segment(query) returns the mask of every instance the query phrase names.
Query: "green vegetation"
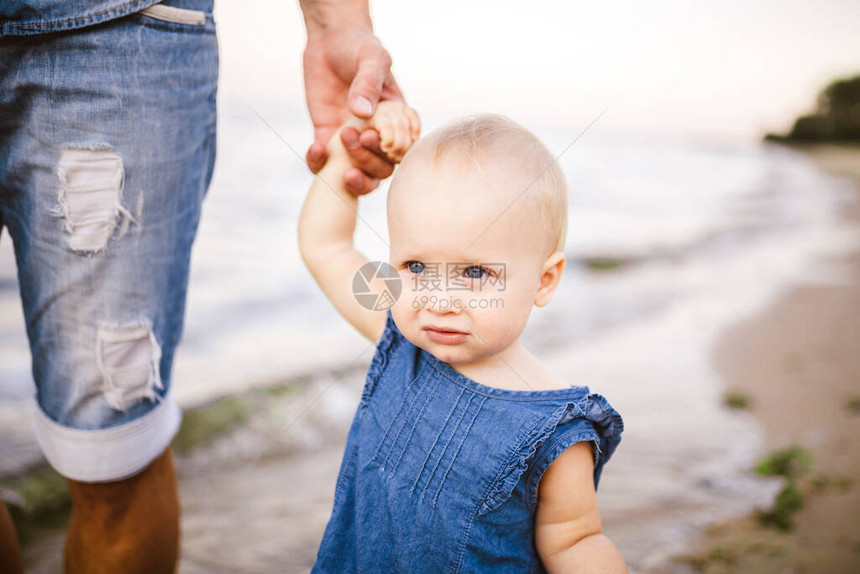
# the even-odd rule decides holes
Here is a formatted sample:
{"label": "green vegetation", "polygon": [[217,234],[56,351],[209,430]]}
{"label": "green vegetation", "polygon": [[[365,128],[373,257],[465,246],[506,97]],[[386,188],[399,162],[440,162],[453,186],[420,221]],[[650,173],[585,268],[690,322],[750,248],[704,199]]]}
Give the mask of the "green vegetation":
{"label": "green vegetation", "polygon": [[802,475],[810,469],[814,461],[814,458],[811,452],[799,446],[792,446],[785,449],[779,450],[772,453],[760,461],[756,466],[756,473],[767,476],[784,476],[788,478],[796,478]]}
{"label": "green vegetation", "polygon": [[860,414],[860,397],[854,396],[847,399],[845,405],[846,409],[853,414]]}
{"label": "green vegetation", "polygon": [[724,405],[732,409],[748,409],[751,405],[751,398],[745,392],[736,390],[727,392],[724,397]]}
{"label": "green vegetation", "polygon": [[758,512],[758,517],[762,525],[774,527],[780,530],[787,531],[793,528],[793,516],[803,505],[804,495],[797,483],[797,479],[807,472],[812,466],[814,458],[811,452],[799,446],[793,446],[775,452],[761,460],[756,466],[757,473],[768,476],[784,476],[787,480],[770,510]]}
{"label": "green vegetation", "polygon": [[766,134],[765,139],[771,141],[794,142],[860,142],[860,75],[854,77],[837,80],[828,85],[819,95],[815,112],[798,117],[788,135]]}
{"label": "green vegetation", "polygon": [[628,264],[628,262],[620,259],[602,258],[585,258],[584,262],[587,268],[593,271],[614,271]]}
{"label": "green vegetation", "polygon": [[208,405],[185,412],[180,429],[171,445],[177,454],[186,454],[198,447],[208,444],[217,437],[228,433],[237,426],[247,422],[252,415],[270,417],[279,413],[277,405],[291,401],[312,382],[312,375],[304,375],[285,381],[279,381],[256,388],[243,394],[224,397]]}
{"label": "green vegetation", "polygon": [[274,384],[264,387],[254,389],[253,393],[261,393],[275,399],[285,398],[297,394],[299,390],[305,387],[311,380],[311,376],[305,376],[288,383],[280,383]]}
{"label": "green vegetation", "polygon": [[721,544],[716,544],[710,550],[698,555],[689,556],[685,557],[685,561],[700,571],[705,571],[720,567],[725,568],[731,568],[737,565],[741,557],[739,550],[735,548],[725,546]]}
{"label": "green vegetation", "polygon": [[743,568],[752,564],[762,563],[762,559],[781,557],[788,554],[789,550],[785,545],[772,540],[761,539],[760,535],[753,535],[746,538],[731,540],[715,544],[709,549],[696,554],[681,557],[680,561],[688,564],[700,572],[708,574],[728,574],[756,570],[744,570]]}
{"label": "green vegetation", "polygon": [[793,514],[802,508],[804,500],[803,493],[793,478],[789,478],[787,482],[776,498],[773,508],[767,511],[761,511],[758,515],[760,522],[765,526],[772,526],[780,530],[787,531],[793,529]]}
{"label": "green vegetation", "polygon": [[814,492],[824,492],[829,491],[846,492],[852,488],[854,482],[851,478],[843,476],[831,476],[820,474],[809,479],[809,483],[810,489]]}
{"label": "green vegetation", "polygon": [[3,497],[22,544],[30,540],[36,530],[64,526],[68,521],[72,504],[71,496],[67,480],[49,466],[44,466],[20,478],[5,480],[0,483],[0,489],[7,492]]}
{"label": "green vegetation", "polygon": [[252,402],[249,398],[241,396],[230,396],[221,399],[208,406],[184,413],[181,426],[171,445],[175,451],[181,454],[185,454],[197,447],[207,444],[216,437],[225,434],[236,425],[245,422],[250,407]]}

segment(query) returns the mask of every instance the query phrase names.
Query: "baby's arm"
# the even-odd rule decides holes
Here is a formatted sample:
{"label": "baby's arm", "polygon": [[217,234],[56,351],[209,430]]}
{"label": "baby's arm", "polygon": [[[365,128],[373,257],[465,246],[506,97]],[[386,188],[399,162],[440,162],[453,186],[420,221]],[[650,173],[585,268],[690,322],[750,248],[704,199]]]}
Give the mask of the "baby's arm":
{"label": "baby's arm", "polygon": [[[368,309],[359,304],[352,291],[353,276],[368,259],[353,248],[353,236],[356,225],[358,199],[345,188],[344,174],[352,165],[338,133],[331,138],[328,161],[315,177],[303,206],[298,225],[298,237],[301,256],[315,280],[328,298],[345,319],[370,340],[376,341],[384,329],[386,314]],[[355,118],[348,124],[361,128],[366,126],[376,129],[380,135],[380,147],[391,160],[399,162],[419,134],[420,129],[417,114],[400,102],[384,101],[379,103],[373,117],[364,122]],[[381,293],[382,288],[372,284],[373,292]]]}
{"label": "baby's arm", "polygon": [[535,545],[543,564],[549,573],[575,572],[579,573],[620,574],[629,572],[614,544],[602,532],[602,524],[598,510],[593,478],[594,464],[590,443],[580,442],[570,447],[555,459],[540,480],[538,493],[538,505],[535,522]]}

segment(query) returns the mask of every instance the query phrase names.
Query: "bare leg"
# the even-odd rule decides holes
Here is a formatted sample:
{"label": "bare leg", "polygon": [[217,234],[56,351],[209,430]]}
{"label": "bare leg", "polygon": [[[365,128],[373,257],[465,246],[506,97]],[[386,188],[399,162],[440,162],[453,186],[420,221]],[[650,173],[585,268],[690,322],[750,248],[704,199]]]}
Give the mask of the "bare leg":
{"label": "bare leg", "polygon": [[6,509],[4,504],[0,501],[0,572],[12,574],[20,574],[23,572],[19,545],[13,523]]}
{"label": "bare leg", "polygon": [[65,552],[65,566],[67,574],[104,574],[120,572],[131,574],[166,574],[175,572],[179,549],[179,501],[171,452],[169,448],[137,475],[116,482],[88,483],[69,480],[74,505],[70,520]]}

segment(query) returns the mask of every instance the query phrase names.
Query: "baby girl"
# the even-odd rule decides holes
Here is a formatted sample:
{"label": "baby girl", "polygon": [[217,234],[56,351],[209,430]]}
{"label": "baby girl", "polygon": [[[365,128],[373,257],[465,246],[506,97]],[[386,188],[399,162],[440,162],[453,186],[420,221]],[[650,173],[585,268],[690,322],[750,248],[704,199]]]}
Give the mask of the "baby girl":
{"label": "baby girl", "polygon": [[350,124],[378,130],[383,153],[401,164],[391,182],[387,203],[390,244],[389,263],[370,262],[352,247],[359,200],[340,184],[351,164],[337,134],[331,141],[330,160],[313,181],[299,221],[299,246],[306,265],[332,304],[362,335],[377,343],[360,402],[350,429],[335,492],[334,507],[312,572],[492,572],[496,573],[567,572],[622,573],[628,571],[614,544],[603,534],[595,491],[604,465],[618,445],[624,422],[606,399],[549,372],[519,342],[533,307],[548,305],[564,273],[567,200],[565,179],[550,153],[532,133],[503,116],[481,115],[456,121],[419,140],[419,120],[414,111],[397,102],[381,102],[371,120]]}

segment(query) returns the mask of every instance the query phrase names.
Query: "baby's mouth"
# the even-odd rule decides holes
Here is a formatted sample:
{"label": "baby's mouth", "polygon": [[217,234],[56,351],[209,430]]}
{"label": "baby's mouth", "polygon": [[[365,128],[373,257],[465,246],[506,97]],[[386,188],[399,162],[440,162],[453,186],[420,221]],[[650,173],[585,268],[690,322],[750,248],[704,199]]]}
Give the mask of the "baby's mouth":
{"label": "baby's mouth", "polygon": [[430,325],[423,328],[424,331],[429,339],[434,342],[442,344],[458,344],[464,341],[467,337],[469,333],[450,328]]}

